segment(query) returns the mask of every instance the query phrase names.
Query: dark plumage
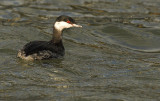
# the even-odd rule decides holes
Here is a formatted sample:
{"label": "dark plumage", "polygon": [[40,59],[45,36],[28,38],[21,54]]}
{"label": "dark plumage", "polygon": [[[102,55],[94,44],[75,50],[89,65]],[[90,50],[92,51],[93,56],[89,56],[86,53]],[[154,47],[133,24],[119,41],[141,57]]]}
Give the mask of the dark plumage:
{"label": "dark plumage", "polygon": [[63,56],[65,54],[64,50],[65,51],[62,41],[62,35],[61,37],[63,29],[67,28],[76,27],[83,27],[79,25],[76,25],[74,19],[70,18],[72,17],[61,15],[63,16],[59,16],[56,20],[54,24],[53,31],[53,37],[51,41],[33,41],[28,43],[19,51],[17,56],[23,59],[28,60],[35,60],[39,59],[38,60],[42,59],[55,58]]}

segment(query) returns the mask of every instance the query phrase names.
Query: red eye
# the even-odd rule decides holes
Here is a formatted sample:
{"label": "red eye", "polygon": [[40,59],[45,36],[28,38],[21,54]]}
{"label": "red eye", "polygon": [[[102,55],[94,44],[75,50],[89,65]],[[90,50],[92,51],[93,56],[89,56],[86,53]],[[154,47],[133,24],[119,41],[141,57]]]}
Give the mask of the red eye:
{"label": "red eye", "polygon": [[67,23],[71,23],[68,19]]}

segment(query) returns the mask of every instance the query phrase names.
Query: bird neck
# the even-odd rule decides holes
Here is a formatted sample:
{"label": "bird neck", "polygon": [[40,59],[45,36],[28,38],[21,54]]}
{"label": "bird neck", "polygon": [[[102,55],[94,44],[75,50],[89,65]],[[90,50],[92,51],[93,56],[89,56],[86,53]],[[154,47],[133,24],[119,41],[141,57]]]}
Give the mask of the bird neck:
{"label": "bird neck", "polygon": [[53,34],[52,41],[55,43],[60,43],[58,42],[62,41],[62,31],[56,29],[54,25],[53,30]]}

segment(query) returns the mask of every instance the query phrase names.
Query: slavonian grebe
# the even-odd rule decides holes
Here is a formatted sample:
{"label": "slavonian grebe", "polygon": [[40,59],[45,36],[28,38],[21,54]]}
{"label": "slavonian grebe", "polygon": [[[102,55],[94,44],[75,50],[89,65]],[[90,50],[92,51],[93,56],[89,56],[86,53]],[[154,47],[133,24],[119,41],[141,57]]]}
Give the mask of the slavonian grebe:
{"label": "slavonian grebe", "polygon": [[17,57],[27,60],[39,60],[43,59],[56,58],[64,55],[64,49],[65,51],[62,41],[62,33],[64,29],[74,27],[82,27],[82,26],[75,24],[75,20],[68,16],[62,15],[63,16],[59,16],[56,20],[53,27],[53,35],[52,40],[48,41],[33,41],[26,44],[23,48],[24,49],[19,50],[18,55],[17,53]]}

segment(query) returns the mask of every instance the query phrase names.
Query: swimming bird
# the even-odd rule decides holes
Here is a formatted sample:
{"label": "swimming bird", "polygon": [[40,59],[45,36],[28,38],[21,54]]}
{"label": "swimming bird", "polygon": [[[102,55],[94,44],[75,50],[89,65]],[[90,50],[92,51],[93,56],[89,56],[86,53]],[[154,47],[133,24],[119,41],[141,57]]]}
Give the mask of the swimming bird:
{"label": "swimming bird", "polygon": [[21,58],[25,60],[39,60],[52,58],[56,58],[64,56],[65,52],[65,51],[62,40],[62,34],[63,30],[68,28],[75,27],[82,27],[81,25],[77,25],[74,19],[70,17],[65,15],[62,15],[58,17],[55,22],[53,28],[53,36],[51,40],[49,41],[34,41],[30,42],[25,45],[24,46],[21,50],[18,51],[17,57]]}

